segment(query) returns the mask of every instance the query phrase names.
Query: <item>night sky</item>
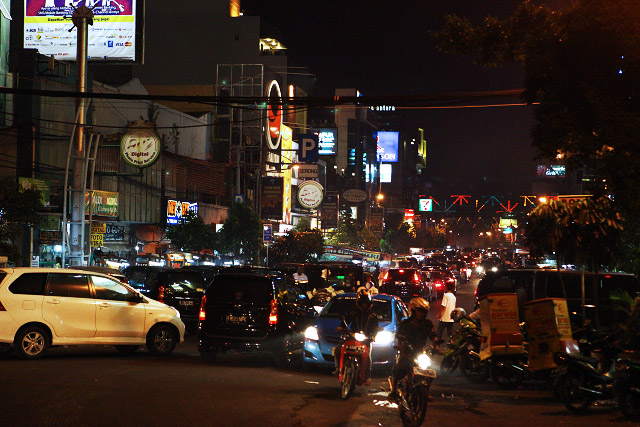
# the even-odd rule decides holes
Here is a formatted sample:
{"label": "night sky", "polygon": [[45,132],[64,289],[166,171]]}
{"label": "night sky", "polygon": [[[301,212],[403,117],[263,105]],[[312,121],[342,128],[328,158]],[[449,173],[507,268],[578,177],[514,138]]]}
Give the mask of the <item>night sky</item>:
{"label": "night sky", "polygon": [[[501,17],[509,16],[522,1],[516,0],[410,0],[387,2],[374,0],[272,1],[243,1],[244,13],[261,16],[280,30],[282,41],[288,49],[288,55],[318,77],[310,95],[332,95],[335,87],[355,87],[368,96],[418,95],[457,92],[503,90],[523,88],[523,75],[518,65],[487,69],[473,64],[472,58],[438,53],[428,32],[442,28],[444,13],[453,13],[467,17],[477,24],[488,14]],[[429,157],[428,172],[434,183],[434,192],[452,194],[531,195],[531,182],[535,174],[534,150],[531,146],[530,131],[534,124],[531,107],[498,107],[477,109],[433,110],[414,110],[408,113],[412,123],[425,129]]]}

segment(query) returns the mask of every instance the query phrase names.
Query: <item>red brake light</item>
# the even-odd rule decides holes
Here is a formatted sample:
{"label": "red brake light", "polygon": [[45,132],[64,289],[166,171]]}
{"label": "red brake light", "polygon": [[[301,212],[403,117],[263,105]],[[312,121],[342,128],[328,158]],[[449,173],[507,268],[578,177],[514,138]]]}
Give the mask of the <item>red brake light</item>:
{"label": "red brake light", "polygon": [[206,303],[206,295],[202,298],[199,311],[199,321],[204,321],[206,317],[206,311],[205,307]]}
{"label": "red brake light", "polygon": [[160,286],[158,290],[158,296],[157,300],[160,302],[164,303],[165,286]]}
{"label": "red brake light", "polygon": [[383,280],[387,280],[389,275],[389,272],[388,271],[386,272],[385,273]]}
{"label": "red brake light", "polygon": [[420,281],[418,276],[417,273],[414,273],[414,282],[418,283]]}
{"label": "red brake light", "polygon": [[401,269],[400,268],[399,273],[403,273],[404,271],[405,270]]}
{"label": "red brake light", "polygon": [[6,310],[0,301],[0,311],[6,311]]}
{"label": "red brake light", "polygon": [[278,313],[277,300],[273,299],[271,302],[270,312],[269,317],[269,325],[273,325],[277,324],[278,320]]}

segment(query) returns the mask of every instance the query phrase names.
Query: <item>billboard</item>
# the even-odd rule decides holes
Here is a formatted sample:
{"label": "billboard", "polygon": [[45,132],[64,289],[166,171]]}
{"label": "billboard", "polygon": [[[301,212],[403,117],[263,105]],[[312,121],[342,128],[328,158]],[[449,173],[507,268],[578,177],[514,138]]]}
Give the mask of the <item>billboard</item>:
{"label": "billboard", "polygon": [[93,10],[93,25],[88,26],[88,59],[101,60],[136,61],[136,6],[137,0],[25,0],[24,7],[24,33],[23,48],[28,49],[36,49],[42,54],[52,56],[59,60],[75,60],[77,47],[77,30],[70,31],[73,26],[71,17],[75,8],[85,6]]}
{"label": "billboard", "polygon": [[383,162],[391,163],[392,162],[398,162],[398,154],[399,132],[390,132],[382,131],[377,133],[377,160]]}
{"label": "billboard", "polygon": [[282,177],[277,177],[270,176],[262,178],[261,215],[263,219],[273,219],[280,220],[283,215],[283,201],[284,183]]}
{"label": "billboard", "polygon": [[380,182],[383,183],[390,183],[392,179],[392,165],[387,163],[383,163],[382,165],[381,163],[380,176]]}
{"label": "billboard", "polygon": [[566,176],[566,169],[565,165],[537,165],[537,176],[540,177],[550,178],[554,178],[558,177],[563,178]]}
{"label": "billboard", "polygon": [[176,225],[185,221],[187,212],[191,211],[197,215],[198,209],[198,202],[179,201],[173,200],[167,200],[167,206],[166,223]]}
{"label": "billboard", "polygon": [[320,216],[322,227],[322,229],[338,228],[339,199],[338,194],[330,195],[325,194],[320,212]]}
{"label": "billboard", "polygon": [[419,211],[422,212],[431,212],[433,209],[433,204],[432,206],[433,200],[430,198],[420,198],[419,201]]}
{"label": "billboard", "polygon": [[313,132],[318,136],[319,148],[318,155],[336,155],[337,133],[337,128],[320,128]]}

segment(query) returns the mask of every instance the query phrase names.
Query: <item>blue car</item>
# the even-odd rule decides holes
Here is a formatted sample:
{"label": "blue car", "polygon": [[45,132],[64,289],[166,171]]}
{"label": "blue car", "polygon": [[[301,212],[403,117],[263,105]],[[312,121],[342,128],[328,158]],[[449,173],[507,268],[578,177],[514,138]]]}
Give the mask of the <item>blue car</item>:
{"label": "blue car", "polygon": [[[305,332],[305,338],[303,352],[303,366],[307,368],[313,366],[334,367],[333,349],[341,342],[341,333],[336,330],[342,321],[342,316],[355,309],[356,293],[344,293],[333,297],[324,307],[317,318],[315,325],[308,327]],[[392,295],[378,294],[373,297],[373,310],[377,314],[380,328],[381,328],[372,344],[372,358],[373,368],[391,368],[395,362],[396,351],[394,347],[396,343],[395,335],[400,322],[408,316],[408,310],[400,298]]]}

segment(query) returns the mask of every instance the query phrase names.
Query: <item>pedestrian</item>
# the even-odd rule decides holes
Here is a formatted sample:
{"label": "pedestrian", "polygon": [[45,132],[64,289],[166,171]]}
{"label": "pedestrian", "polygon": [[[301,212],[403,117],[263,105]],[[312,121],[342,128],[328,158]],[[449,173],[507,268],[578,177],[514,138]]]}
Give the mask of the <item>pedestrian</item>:
{"label": "pedestrian", "polygon": [[377,278],[378,282],[378,287],[380,287],[382,285],[383,281],[388,269],[386,268],[382,268]]}
{"label": "pedestrian", "polygon": [[370,274],[366,274],[365,279],[365,283],[364,287],[370,295],[374,295],[379,293],[376,287],[372,277]]}
{"label": "pedestrian", "polygon": [[438,339],[441,341],[444,330],[446,329],[448,339],[451,335],[454,322],[451,316],[451,314],[455,308],[456,298],[453,292],[455,285],[454,283],[448,282],[446,285],[446,290],[442,299],[440,309],[435,318],[439,321],[437,335]]}
{"label": "pedestrian", "polygon": [[303,267],[298,267],[297,272],[293,274],[293,277],[296,282],[300,284],[304,284],[308,283],[308,278],[306,274],[304,272]]}

